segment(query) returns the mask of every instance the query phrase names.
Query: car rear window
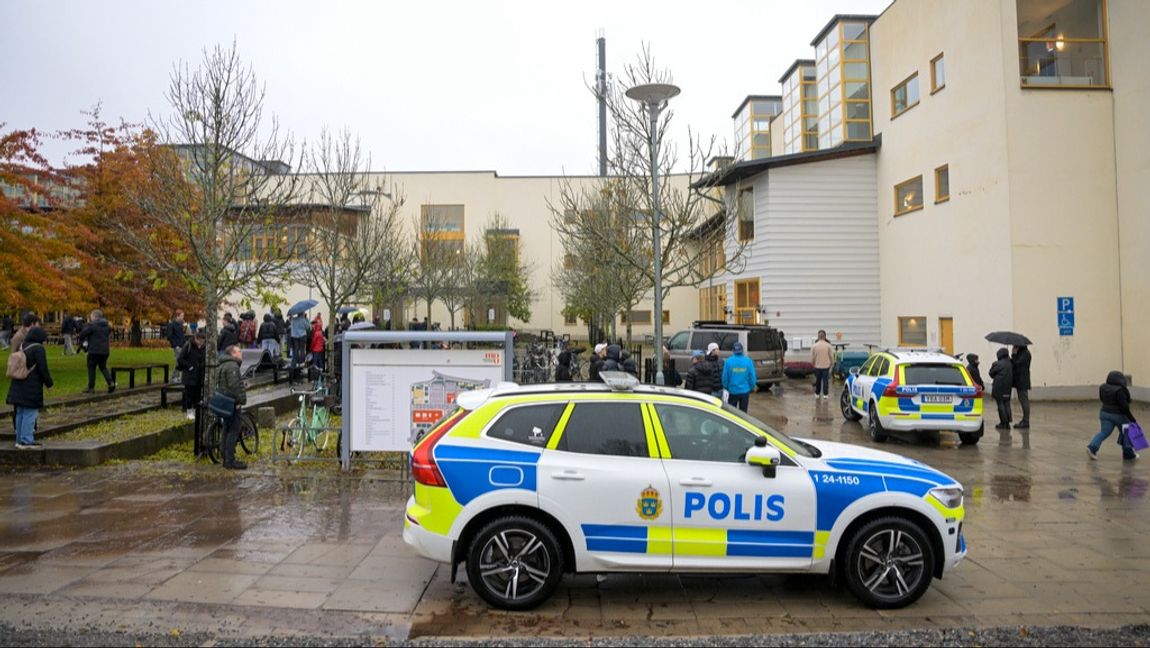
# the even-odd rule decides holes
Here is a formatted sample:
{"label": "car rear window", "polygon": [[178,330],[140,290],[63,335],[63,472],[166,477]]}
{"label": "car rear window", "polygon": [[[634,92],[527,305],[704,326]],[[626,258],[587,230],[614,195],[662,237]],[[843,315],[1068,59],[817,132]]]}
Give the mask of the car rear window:
{"label": "car rear window", "polygon": [[907,385],[954,385],[965,386],[967,382],[960,368],[956,365],[938,364],[916,364],[904,366],[904,379]]}
{"label": "car rear window", "polygon": [[542,448],[546,446],[567,403],[553,403],[518,407],[508,410],[488,429],[487,436],[490,438],[514,442]]}
{"label": "car rear window", "polygon": [[782,337],[777,331],[771,330],[755,330],[753,329],[748,331],[748,351],[774,351],[782,349]]}

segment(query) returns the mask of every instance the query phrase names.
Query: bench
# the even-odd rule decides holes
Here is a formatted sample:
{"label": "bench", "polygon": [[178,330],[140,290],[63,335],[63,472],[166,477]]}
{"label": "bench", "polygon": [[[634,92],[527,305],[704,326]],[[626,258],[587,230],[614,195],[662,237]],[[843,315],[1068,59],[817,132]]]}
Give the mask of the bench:
{"label": "bench", "polygon": [[160,390],[161,402],[161,408],[168,408],[169,393],[176,392],[181,396],[182,396],[184,389],[184,385],[177,383],[170,383],[162,386]]}
{"label": "bench", "polygon": [[170,366],[167,364],[138,364],[134,365],[116,365],[108,366],[113,375],[113,381],[118,383],[117,373],[126,372],[129,374],[129,388],[134,388],[136,383],[136,372],[141,370],[146,371],[146,384],[151,385],[153,381],[152,378],[152,373],[154,369],[162,369],[164,383],[169,382],[169,376]]}

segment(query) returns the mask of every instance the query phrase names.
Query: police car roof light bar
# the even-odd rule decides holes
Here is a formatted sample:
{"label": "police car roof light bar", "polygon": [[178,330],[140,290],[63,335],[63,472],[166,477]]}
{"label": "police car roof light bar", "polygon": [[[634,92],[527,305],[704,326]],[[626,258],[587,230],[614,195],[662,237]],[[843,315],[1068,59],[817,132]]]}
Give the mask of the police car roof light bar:
{"label": "police car roof light bar", "polygon": [[600,377],[607,386],[613,391],[632,391],[640,384],[638,379],[634,376],[628,373],[620,371],[607,371],[605,372],[600,372]]}

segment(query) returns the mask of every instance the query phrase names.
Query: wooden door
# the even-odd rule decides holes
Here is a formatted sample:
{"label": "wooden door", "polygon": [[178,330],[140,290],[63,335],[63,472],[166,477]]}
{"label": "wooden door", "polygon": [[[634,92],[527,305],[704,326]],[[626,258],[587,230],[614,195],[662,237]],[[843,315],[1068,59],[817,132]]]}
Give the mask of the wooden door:
{"label": "wooden door", "polygon": [[947,317],[940,317],[939,322],[939,334],[940,346],[945,354],[954,355],[953,334],[953,318]]}

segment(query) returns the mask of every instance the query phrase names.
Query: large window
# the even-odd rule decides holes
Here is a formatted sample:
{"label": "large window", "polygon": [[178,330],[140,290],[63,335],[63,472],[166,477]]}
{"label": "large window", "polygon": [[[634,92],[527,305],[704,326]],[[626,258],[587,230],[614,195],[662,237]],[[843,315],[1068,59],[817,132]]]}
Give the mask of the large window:
{"label": "large window", "polygon": [[759,323],[760,285],[759,279],[735,281],[735,287],[736,307],[735,312],[736,322],[740,324],[755,324]]}
{"label": "large window", "polygon": [[1023,87],[1052,87],[1089,88],[1110,86],[1107,59],[1106,11],[1105,0],[1017,0],[1020,76]]}
{"label": "large window", "polygon": [[919,94],[918,73],[916,72],[891,90],[891,113],[892,119],[905,112],[919,103]]}
{"label": "large window", "polygon": [[899,329],[899,346],[918,346],[925,347],[927,343],[926,322],[926,318],[922,316],[898,317]]}
{"label": "large window", "polygon": [[935,169],[935,202],[940,203],[949,200],[950,195],[949,190],[949,169],[948,165],[944,165]]}
{"label": "large window", "polygon": [[632,311],[620,313],[620,322],[624,324],[628,323],[648,325],[652,323],[652,310],[630,310]]}
{"label": "large window", "polygon": [[705,320],[725,320],[725,314],[724,309],[726,297],[726,289],[725,285],[719,285],[699,289],[699,318]]}
{"label": "large window", "polygon": [[738,226],[738,242],[752,241],[755,237],[754,224],[754,198],[752,189],[744,189],[739,192],[737,204]]}
{"label": "large window", "polygon": [[897,216],[921,209],[923,206],[923,181],[921,175],[894,186],[895,214]]}
{"label": "large window", "polygon": [[591,454],[642,457],[649,457],[642,412],[639,403],[579,403],[575,407],[569,419],[562,437],[556,446],[558,450]]}
{"label": "large window", "polygon": [[449,253],[461,254],[464,246],[464,205],[441,205],[421,204],[420,235],[421,253],[424,259],[442,259],[450,258]]}
{"label": "large window", "polygon": [[932,94],[945,87],[945,70],[944,55],[941,53],[931,61],[931,90]]}
{"label": "large window", "polygon": [[486,431],[489,438],[503,440],[542,448],[546,446],[562,413],[566,406],[565,402],[518,407],[508,410]]}

